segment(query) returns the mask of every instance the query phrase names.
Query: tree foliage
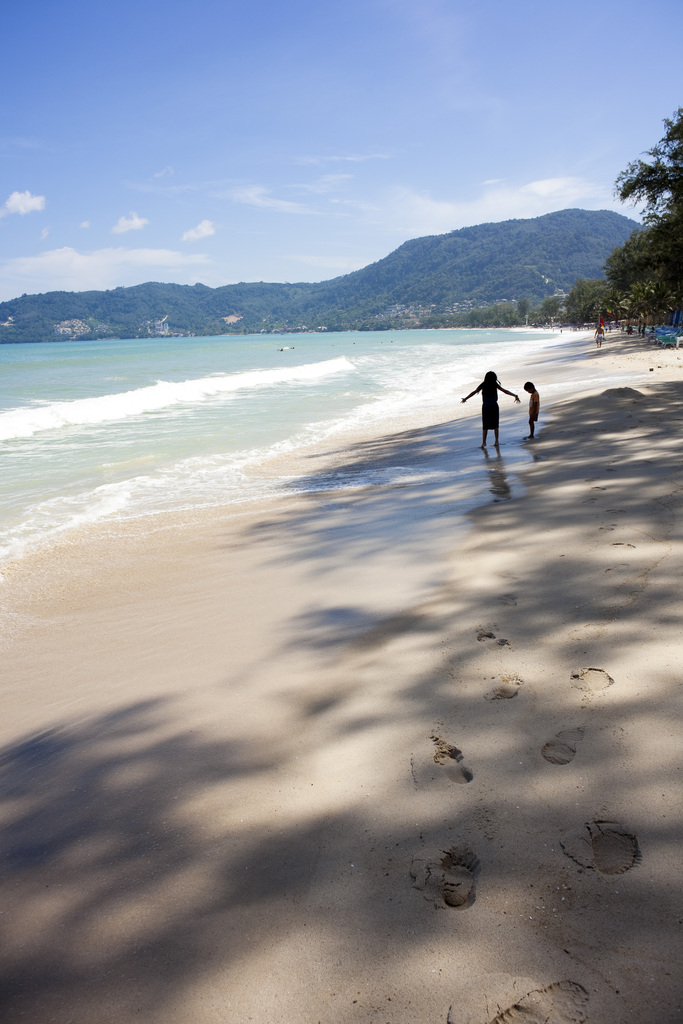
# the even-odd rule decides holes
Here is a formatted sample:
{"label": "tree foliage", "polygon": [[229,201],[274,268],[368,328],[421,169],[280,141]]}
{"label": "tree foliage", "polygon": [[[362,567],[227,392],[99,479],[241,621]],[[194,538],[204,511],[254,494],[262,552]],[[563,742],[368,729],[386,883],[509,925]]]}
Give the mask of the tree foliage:
{"label": "tree foliage", "polygon": [[666,134],[646,155],[651,157],[651,161],[635,160],[616,179],[617,194],[622,201],[644,204],[646,221],[656,224],[660,218],[668,215],[674,211],[683,209],[683,108],[679,107],[672,119],[664,119]]}
{"label": "tree foliage", "polygon": [[661,282],[679,304],[683,299],[683,108],[679,107],[672,118],[663,120],[666,130],[663,138],[645,154],[650,160],[638,159],[630,164],[616,179],[616,193],[622,201],[644,205],[645,228],[635,234],[609,257],[606,266],[607,277],[613,286],[620,289],[632,288],[636,283]]}
{"label": "tree foliage", "polygon": [[644,280],[652,271],[652,256],[650,252],[649,236],[647,231],[636,230],[622,246],[615,248],[606,261],[605,267],[607,279],[612,287],[620,291],[627,291],[634,283]]}
{"label": "tree foliage", "polygon": [[603,279],[579,279],[571,290],[565,301],[565,320],[574,323],[584,323],[596,321],[603,314],[607,292],[607,282]]}

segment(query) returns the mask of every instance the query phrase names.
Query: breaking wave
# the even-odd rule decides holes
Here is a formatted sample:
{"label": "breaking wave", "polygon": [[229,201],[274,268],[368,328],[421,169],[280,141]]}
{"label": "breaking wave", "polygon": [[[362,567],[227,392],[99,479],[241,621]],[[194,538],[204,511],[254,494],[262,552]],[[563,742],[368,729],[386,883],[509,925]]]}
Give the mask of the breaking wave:
{"label": "breaking wave", "polygon": [[238,373],[217,375],[179,382],[159,381],[152,385],[125,392],[47,404],[21,407],[0,413],[0,441],[30,437],[39,432],[59,429],[63,427],[98,424],[105,422],[119,421],[183,404],[198,404],[215,397],[242,390],[275,386],[281,384],[313,381],[329,375],[355,370],[353,363],[345,357],[332,359],[288,368],[256,369]]}

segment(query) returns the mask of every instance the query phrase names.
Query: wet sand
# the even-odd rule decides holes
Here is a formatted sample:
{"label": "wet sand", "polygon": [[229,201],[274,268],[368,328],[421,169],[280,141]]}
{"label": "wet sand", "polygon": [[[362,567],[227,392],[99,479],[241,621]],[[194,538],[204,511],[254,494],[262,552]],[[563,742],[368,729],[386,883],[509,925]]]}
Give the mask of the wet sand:
{"label": "wet sand", "polygon": [[[505,447],[481,455],[487,500],[469,515],[469,528],[449,533],[458,480],[296,496],[257,515],[197,517],[190,530],[162,525],[153,536],[93,537],[63,546],[53,560],[29,560],[7,580],[0,765],[2,1021],[109,1022],[336,1022],[488,1024],[500,1020],[658,1024],[678,1019],[680,790],[679,671],[683,538],[681,534],[682,353],[653,349],[641,340],[610,337],[575,367],[577,377],[597,360],[607,374],[639,374],[639,381],[548,404],[541,371],[542,421],[526,467],[513,474]],[[335,456],[336,466],[445,458],[464,421],[457,420],[357,442]]]}

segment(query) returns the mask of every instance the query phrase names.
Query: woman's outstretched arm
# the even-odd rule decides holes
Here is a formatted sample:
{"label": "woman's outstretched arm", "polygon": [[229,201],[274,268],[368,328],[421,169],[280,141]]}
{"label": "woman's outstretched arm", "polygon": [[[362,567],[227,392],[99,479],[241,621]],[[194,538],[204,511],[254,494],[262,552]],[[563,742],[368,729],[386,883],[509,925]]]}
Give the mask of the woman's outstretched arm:
{"label": "woman's outstretched arm", "polygon": [[468,399],[472,397],[480,391],[482,387],[482,383],[479,386],[468,395],[465,397],[461,399],[461,404],[466,402]]}
{"label": "woman's outstretched arm", "polygon": [[516,403],[520,404],[520,400],[518,395],[506,389],[499,383],[497,383],[498,389],[508,395],[514,398]]}

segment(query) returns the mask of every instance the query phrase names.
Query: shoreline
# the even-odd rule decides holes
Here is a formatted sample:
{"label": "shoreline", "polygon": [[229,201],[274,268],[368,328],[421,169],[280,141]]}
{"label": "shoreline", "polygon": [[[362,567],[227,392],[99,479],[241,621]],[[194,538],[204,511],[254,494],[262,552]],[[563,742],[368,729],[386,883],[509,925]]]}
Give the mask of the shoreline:
{"label": "shoreline", "polygon": [[[548,348],[566,348],[565,341],[541,331],[538,340],[508,332],[501,347],[487,343],[480,349],[479,368],[471,366],[478,345],[470,345],[464,360],[459,359],[461,340],[473,337],[472,332],[452,332],[444,346],[438,340],[432,357],[428,333],[411,331],[407,351],[427,344],[424,374],[416,357],[407,378],[406,353],[390,354],[382,339],[371,344],[367,372],[364,346],[325,344],[322,350],[298,352],[296,366],[281,367],[272,351],[264,361],[265,372],[290,373],[304,381],[311,376],[324,381],[336,355],[350,373],[351,393],[337,396],[335,411],[314,404],[307,416],[292,419],[292,408],[287,413],[286,394],[274,398],[271,413],[261,410],[253,372],[242,397],[247,432],[242,436],[234,416],[217,420],[209,402],[201,415],[209,417],[200,431],[199,446],[193,445],[191,430],[186,444],[170,416],[168,440],[151,418],[148,438],[142,426],[128,423],[125,415],[120,426],[95,428],[90,456],[85,426],[83,443],[76,437],[70,451],[70,429],[41,441],[40,421],[92,419],[95,423],[104,412],[126,412],[132,402],[151,409],[162,398],[144,385],[130,392],[104,396],[104,402],[53,402],[36,410],[27,407],[10,412],[2,431],[14,437],[7,448],[8,472],[2,506],[0,564],[38,546],[45,550],[53,538],[75,536],[79,528],[93,529],[148,516],[211,507],[220,511],[223,505],[240,504],[251,494],[253,508],[292,488],[294,477],[309,477],[310,464],[321,465],[327,450],[371,437],[460,418],[460,410],[454,410],[453,385],[465,387],[476,381],[492,347],[498,349],[494,361],[499,373],[525,359],[535,366]],[[180,391],[189,395],[215,385],[204,377],[205,365],[195,367],[191,357]],[[363,399],[363,391],[374,375],[380,401]],[[272,424],[254,435],[249,428],[270,417]],[[31,467],[38,486],[28,486],[23,467]],[[353,398],[354,378],[363,381],[366,371],[370,376]],[[435,375],[433,362],[447,361],[445,372]],[[229,392],[235,376],[229,374],[224,384]],[[274,412],[284,400],[284,419]],[[20,438],[22,432],[35,431],[35,438]],[[491,343],[494,332],[478,332]],[[372,358],[381,352],[382,370]],[[345,358],[362,357],[356,367]],[[52,444],[54,459],[46,458]],[[100,447],[106,434],[108,449]],[[125,437],[122,450],[116,438]]]}
{"label": "shoreline", "polygon": [[[19,572],[23,558],[28,557],[34,565],[51,557],[51,552],[91,538],[125,536],[132,532],[145,533],[148,523],[194,528],[197,521],[209,523],[234,514],[255,514],[297,494],[309,487],[319,491],[335,489],[334,472],[353,446],[418,429],[452,425],[451,453],[454,461],[451,471],[467,471],[468,452],[478,431],[474,424],[475,407],[461,408],[458,394],[448,399],[396,413],[381,420],[335,426],[327,437],[304,441],[288,453],[278,450],[269,453],[256,450],[247,462],[246,496],[229,496],[225,502],[218,497],[210,503],[134,511],[104,512],[89,520],[86,507],[72,522],[43,523],[43,535],[18,536],[14,542],[7,540],[8,549],[0,565],[0,591],[3,578]],[[545,395],[546,404],[565,394],[577,359],[587,367],[588,377],[576,383],[584,391],[601,384],[602,380],[585,360],[584,346],[588,336],[581,336],[561,346],[555,344],[541,351],[515,357],[505,352],[503,375],[509,384],[509,376],[519,375],[519,391],[525,374],[533,370],[551,374],[550,392]],[[503,444],[518,447],[527,422],[519,429],[520,414],[510,415],[505,397],[502,402]],[[363,481],[354,473],[338,485],[348,488],[393,484],[391,479]],[[467,379],[461,383],[463,390],[472,382]],[[18,531],[18,523],[11,529]]]}
{"label": "shoreline", "polygon": [[[675,719],[683,542],[680,533],[679,410],[683,409],[683,374],[678,355],[614,338],[595,357],[618,379],[635,372],[643,381],[554,400],[549,418],[542,384],[542,428],[525,465],[508,473],[495,457],[480,467],[492,499],[467,512],[468,528],[449,536],[457,480],[437,479],[360,491],[313,491],[245,517],[199,518],[196,530],[154,541],[139,537],[95,540],[85,549],[67,544],[59,571],[10,582],[20,623],[4,654],[8,681],[2,725],[4,969],[10,980],[4,1020],[199,1022],[263,1020],[277,1024],[317,1021],[486,1024],[525,998],[551,1012],[553,1024],[575,1020],[661,1022],[675,1015],[676,769]],[[456,420],[357,442],[326,464],[430,459],[453,438]],[[591,845],[584,830],[598,822],[617,824]],[[567,380],[587,380],[572,363]],[[565,762],[546,759],[548,744]]]}

